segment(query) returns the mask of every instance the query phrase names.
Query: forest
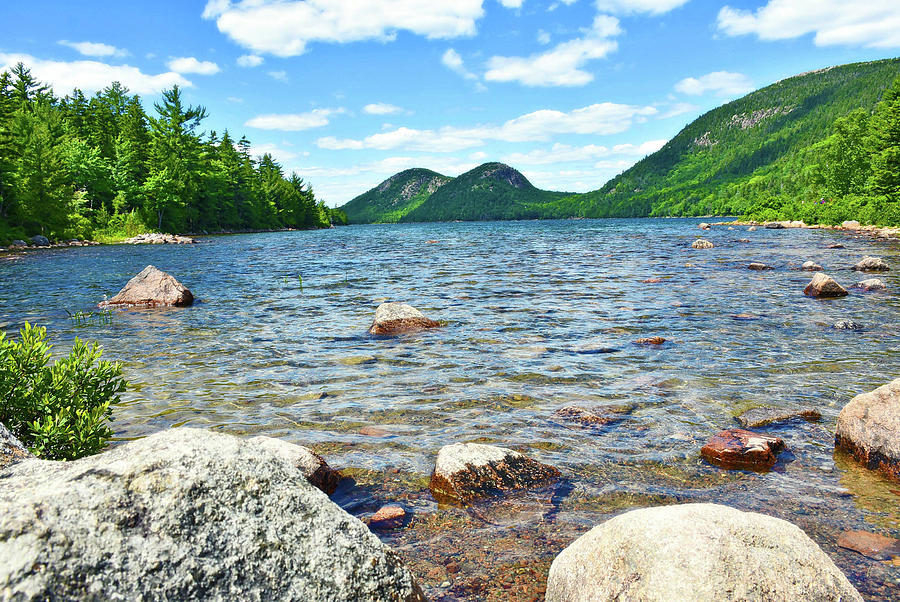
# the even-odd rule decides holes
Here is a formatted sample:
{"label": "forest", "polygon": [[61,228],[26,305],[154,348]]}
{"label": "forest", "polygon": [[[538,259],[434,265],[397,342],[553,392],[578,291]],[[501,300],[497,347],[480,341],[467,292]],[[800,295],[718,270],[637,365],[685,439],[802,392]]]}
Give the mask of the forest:
{"label": "forest", "polygon": [[205,107],[185,105],[182,91],[176,86],[162,93],[151,114],[144,110],[140,97],[116,82],[89,98],[78,89],[60,99],[21,63],[0,74],[0,244],[41,233],[52,240],[79,239],[114,241],[148,231],[203,233],[292,228],[307,229],[347,223],[342,213],[317,202],[312,187],[296,174],[287,174],[271,155],[251,156],[251,142],[245,137],[235,140],[227,130],[220,134],[200,130],[207,113]]}

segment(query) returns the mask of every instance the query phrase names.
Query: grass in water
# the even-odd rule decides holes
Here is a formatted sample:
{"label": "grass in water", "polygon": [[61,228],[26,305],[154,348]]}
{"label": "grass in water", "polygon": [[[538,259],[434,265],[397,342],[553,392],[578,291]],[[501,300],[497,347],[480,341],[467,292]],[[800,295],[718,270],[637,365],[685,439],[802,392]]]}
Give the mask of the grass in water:
{"label": "grass in water", "polygon": [[65,310],[73,324],[77,327],[84,327],[108,325],[112,323],[112,312],[108,310],[94,312],[92,311],[88,312],[78,311],[74,313]]}

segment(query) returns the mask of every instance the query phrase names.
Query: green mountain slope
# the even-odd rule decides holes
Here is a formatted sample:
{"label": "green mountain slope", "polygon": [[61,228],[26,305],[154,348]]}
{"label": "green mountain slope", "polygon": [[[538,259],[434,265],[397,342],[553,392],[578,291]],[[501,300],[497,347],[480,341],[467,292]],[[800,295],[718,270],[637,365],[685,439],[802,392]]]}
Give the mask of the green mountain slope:
{"label": "green mountain slope", "polygon": [[806,168],[818,160],[814,152],[816,145],[832,133],[834,121],[857,108],[872,110],[885,90],[900,73],[900,58],[828,68],[788,78],[710,111],[687,126],[660,150],[642,160],[609,182],[600,190],[570,197],[542,207],[546,217],[631,217],[659,215],[745,214],[774,197],[797,199],[802,193],[818,199],[812,177]]}
{"label": "green mountain slope", "polygon": [[350,224],[371,223],[385,223],[396,222],[420,205],[433,193],[452,179],[427,169],[413,168],[396,174],[372,189],[350,201],[341,208],[346,214]]}
{"label": "green mountain slope", "polygon": [[554,202],[566,197],[569,193],[543,191],[533,186],[520,172],[502,163],[486,163],[459,176],[433,193],[425,202],[405,216],[401,221],[412,222],[465,220],[463,221],[484,220],[524,219],[541,217],[540,212],[533,209],[534,206]]}

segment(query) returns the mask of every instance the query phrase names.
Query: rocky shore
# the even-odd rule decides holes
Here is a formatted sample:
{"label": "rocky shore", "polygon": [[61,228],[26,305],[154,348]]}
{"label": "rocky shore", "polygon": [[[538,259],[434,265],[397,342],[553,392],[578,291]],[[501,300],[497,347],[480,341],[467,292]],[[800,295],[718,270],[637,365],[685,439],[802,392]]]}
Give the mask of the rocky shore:
{"label": "rocky shore", "polygon": [[815,224],[809,225],[802,221],[787,221],[764,222],[736,220],[725,222],[715,222],[707,224],[700,224],[701,229],[708,230],[710,226],[743,227],[755,229],[762,227],[769,229],[785,229],[796,228],[830,230],[843,231],[862,236],[870,236],[876,238],[895,238],[900,237],[900,227],[883,227],[871,225],[861,225],[856,221],[844,221],[841,225]]}

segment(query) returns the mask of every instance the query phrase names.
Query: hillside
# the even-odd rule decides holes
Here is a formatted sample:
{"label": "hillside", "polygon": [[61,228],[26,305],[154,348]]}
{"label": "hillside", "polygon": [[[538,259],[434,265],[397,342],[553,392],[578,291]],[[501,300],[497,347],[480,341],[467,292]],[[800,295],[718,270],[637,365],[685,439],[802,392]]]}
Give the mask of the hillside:
{"label": "hillside", "polygon": [[390,223],[397,222],[421,205],[430,195],[452,179],[428,169],[412,168],[392,176],[374,188],[355,198],[341,207],[351,224],[370,223]]}
{"label": "hillside", "polygon": [[683,129],[660,150],[642,160],[597,191],[576,195],[543,207],[546,217],[626,217],[678,215],[745,214],[776,197],[788,201],[807,195],[812,199],[819,195],[808,167],[819,160],[815,152],[815,146],[832,133],[835,120],[858,108],[871,111],[887,88],[900,73],[900,58],[828,68],[787,78],[706,113]]}

